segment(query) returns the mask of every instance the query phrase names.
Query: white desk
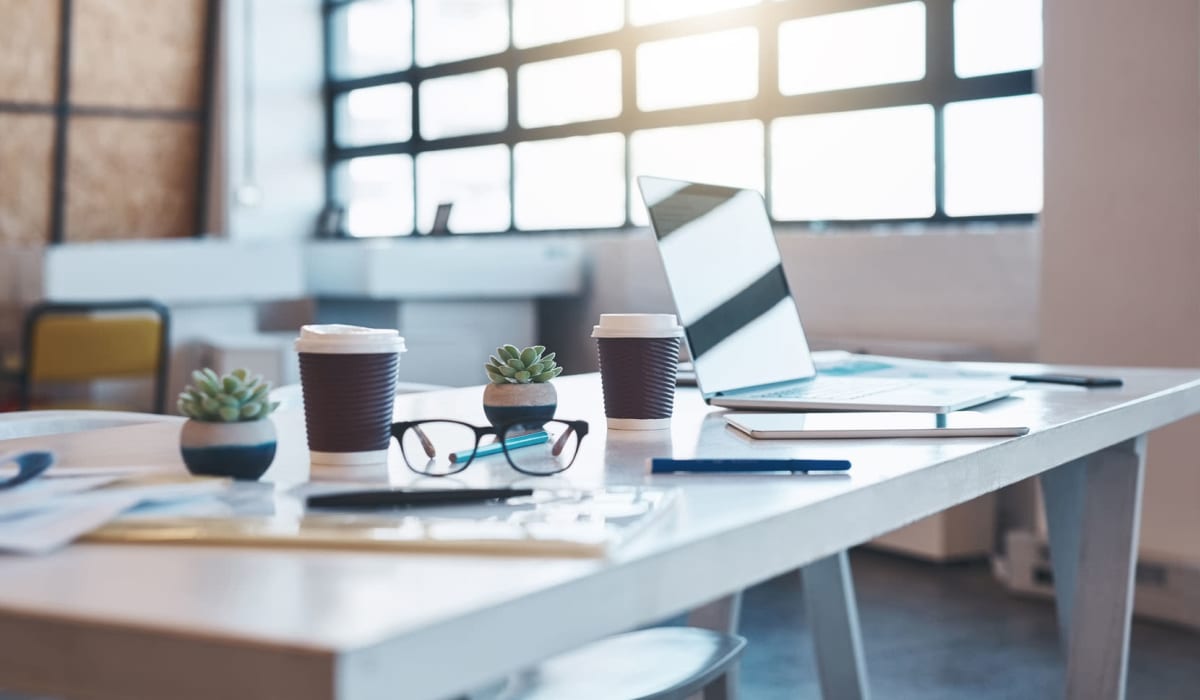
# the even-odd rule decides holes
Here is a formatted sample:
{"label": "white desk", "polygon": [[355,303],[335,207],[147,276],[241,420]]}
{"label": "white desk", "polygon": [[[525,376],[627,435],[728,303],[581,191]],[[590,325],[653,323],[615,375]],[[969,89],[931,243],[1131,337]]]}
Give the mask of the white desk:
{"label": "white desk", "polygon": [[[772,576],[803,566],[824,694],[838,699],[866,696],[854,601],[843,550],[913,520],[1033,475],[1044,475],[1068,664],[1068,697],[1117,698],[1123,695],[1144,444],[1141,435],[1200,411],[1200,370],[1102,370],[1127,379],[1123,389],[1032,388],[986,409],[1032,426],[1030,435],[1012,440],[979,439],[753,443],[728,430],[692,390],[681,391],[671,436],[604,435],[595,376],[558,379],[561,417],[590,419],[594,428],[568,478],[575,483],[642,483],[644,457],[669,451],[676,455],[850,457],[855,467],[841,476],[655,477],[651,480],[682,487],[682,500],[673,524],[650,532],[608,561],[236,549],[81,545],[48,557],[0,559],[0,687],[89,697],[444,698],[581,643],[706,604]],[[53,442],[66,464],[154,463],[177,468],[176,426],[159,424],[0,444],[0,450]],[[398,398],[397,418],[455,416],[482,423],[478,388]],[[284,446],[270,475],[284,483],[303,478],[306,469],[298,415],[277,416]],[[508,481],[514,473],[473,467],[464,474],[473,483]],[[392,463],[396,480],[411,479],[398,461]]]}

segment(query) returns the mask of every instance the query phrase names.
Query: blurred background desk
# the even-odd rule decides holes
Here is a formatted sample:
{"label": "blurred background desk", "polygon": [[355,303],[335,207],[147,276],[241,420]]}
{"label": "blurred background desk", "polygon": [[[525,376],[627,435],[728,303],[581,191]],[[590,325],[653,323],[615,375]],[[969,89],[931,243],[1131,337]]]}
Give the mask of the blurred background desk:
{"label": "blurred background desk", "polygon": [[[171,318],[169,398],[181,390],[192,370],[209,364],[222,372],[248,365],[278,385],[298,382],[295,354],[290,344],[303,323],[350,323],[400,329],[410,347],[400,365],[401,380],[454,386],[483,380],[482,364],[498,344],[534,345],[539,338],[539,299],[578,296],[584,289],[585,269],[580,247],[570,241],[505,238],[466,241],[450,238],[377,241],[244,241],[217,239],[101,242],[26,249],[0,255],[0,305],[18,328],[24,312],[37,301],[107,301],[153,298],[168,307]],[[0,349],[16,350],[18,337],[0,337]]]}

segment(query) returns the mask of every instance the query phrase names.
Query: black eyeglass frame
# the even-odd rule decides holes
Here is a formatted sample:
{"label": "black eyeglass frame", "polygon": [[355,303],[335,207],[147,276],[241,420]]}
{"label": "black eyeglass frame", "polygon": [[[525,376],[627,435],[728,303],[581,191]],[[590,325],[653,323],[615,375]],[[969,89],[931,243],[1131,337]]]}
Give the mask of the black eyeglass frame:
{"label": "black eyeglass frame", "polygon": [[[567,465],[554,471],[535,472],[524,469],[517,465],[512,458],[502,436],[509,430],[517,426],[531,425],[529,420],[520,420],[497,426],[477,426],[463,421],[452,419],[424,419],[426,420],[394,422],[391,427],[391,434],[398,442],[406,465],[412,472],[425,476],[442,477],[461,473],[475,460],[482,438],[488,435],[494,435],[500,444],[505,457],[512,469],[529,476],[548,476],[561,473],[572,466],[578,455],[578,448]],[[475,439],[470,458],[459,464],[455,470],[437,474],[423,472],[413,467],[404,452],[403,436],[408,430],[426,423],[451,423],[463,426],[474,431]],[[588,423],[583,420],[572,420],[552,419],[545,422],[558,422],[568,426],[576,433],[580,445],[588,432]]]}

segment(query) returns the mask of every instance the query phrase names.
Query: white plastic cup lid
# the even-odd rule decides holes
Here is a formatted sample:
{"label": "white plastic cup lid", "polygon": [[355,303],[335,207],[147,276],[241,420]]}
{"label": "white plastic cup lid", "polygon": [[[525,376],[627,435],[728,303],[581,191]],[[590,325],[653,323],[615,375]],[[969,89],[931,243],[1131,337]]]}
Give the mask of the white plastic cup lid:
{"label": "white plastic cup lid", "polygon": [[401,353],[406,351],[405,339],[394,329],[380,329],[340,324],[322,324],[318,325],[306,325],[301,328],[300,337],[295,340],[295,349],[300,352],[326,354],[364,354],[394,352]]}
{"label": "white plastic cup lid", "polygon": [[684,330],[674,314],[602,314],[598,324],[593,327],[592,338],[665,338],[682,337]]}

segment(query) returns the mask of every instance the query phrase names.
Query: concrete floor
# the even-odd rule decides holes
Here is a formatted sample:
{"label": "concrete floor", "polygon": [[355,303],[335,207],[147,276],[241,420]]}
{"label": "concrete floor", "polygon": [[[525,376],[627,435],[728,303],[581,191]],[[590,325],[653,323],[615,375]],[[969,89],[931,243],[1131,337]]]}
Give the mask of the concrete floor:
{"label": "concrete floor", "polygon": [[[936,700],[1019,698],[1025,700],[1061,697],[1063,662],[1059,652],[1053,603],[1012,597],[995,581],[985,563],[937,566],[868,551],[855,551],[851,559],[856,585],[869,676],[874,698]],[[820,697],[810,639],[805,629],[799,575],[793,574],[771,580],[746,592],[741,629],[750,642],[744,657],[740,681],[743,700],[790,700]],[[1178,700],[1200,698],[1200,633],[1151,623],[1135,622],[1132,635],[1128,697],[1132,700]]]}

